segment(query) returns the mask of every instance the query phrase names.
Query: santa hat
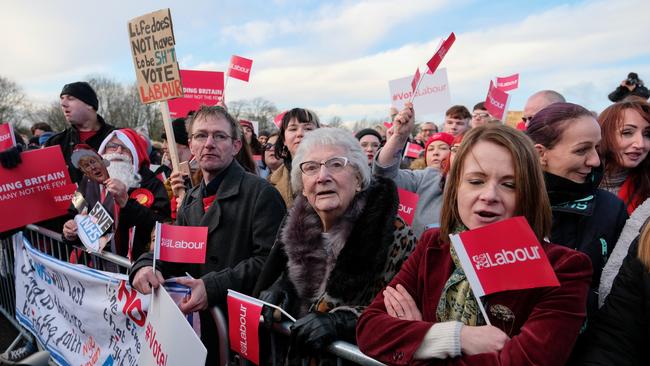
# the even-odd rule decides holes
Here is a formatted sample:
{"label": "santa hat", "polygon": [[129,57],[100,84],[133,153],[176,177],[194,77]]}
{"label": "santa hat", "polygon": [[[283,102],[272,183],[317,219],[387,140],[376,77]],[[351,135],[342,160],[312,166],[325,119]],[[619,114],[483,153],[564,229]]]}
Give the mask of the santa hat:
{"label": "santa hat", "polygon": [[75,147],[73,152],[71,156],[71,162],[75,168],[79,168],[79,162],[82,158],[87,157],[94,157],[100,161],[104,159],[90,146],[86,144],[79,144],[75,146]]}
{"label": "santa hat", "polygon": [[104,154],[106,145],[115,135],[130,151],[133,158],[133,164],[136,173],[142,166],[148,166],[150,162],[147,152],[147,144],[143,138],[135,131],[129,128],[123,128],[125,129],[114,130],[108,134],[101,144],[98,151],[100,155]]}

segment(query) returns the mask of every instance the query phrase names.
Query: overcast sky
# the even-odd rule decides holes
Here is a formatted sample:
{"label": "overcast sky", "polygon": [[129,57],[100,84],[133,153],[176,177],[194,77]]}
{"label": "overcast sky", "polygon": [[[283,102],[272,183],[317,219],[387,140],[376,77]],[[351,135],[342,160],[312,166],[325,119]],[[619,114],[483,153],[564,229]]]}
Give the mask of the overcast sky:
{"label": "overcast sky", "polygon": [[250,83],[233,80],[228,83],[227,101],[260,97],[271,100],[282,110],[301,105],[316,110],[324,121],[336,115],[347,121],[363,118],[380,118],[386,115],[390,102],[388,80],[407,76],[429,59],[441,39],[453,31],[458,38],[441,65],[447,69],[452,102],[470,107],[484,98],[491,78],[520,72],[520,88],[512,93],[510,110],[521,110],[528,95],[537,90],[556,89],[569,100],[599,112],[609,104],[607,96],[631,70],[650,83],[650,42],[649,1],[472,1],[468,0],[344,1],[153,1],[52,1],[3,1],[0,22],[5,30],[0,41],[0,74],[18,83],[33,102],[47,103],[56,100],[63,84],[81,79],[90,74],[102,74],[126,83],[135,81],[126,25],[129,19],[165,7],[171,8],[180,66],[184,69],[224,71],[232,53],[254,59]]}

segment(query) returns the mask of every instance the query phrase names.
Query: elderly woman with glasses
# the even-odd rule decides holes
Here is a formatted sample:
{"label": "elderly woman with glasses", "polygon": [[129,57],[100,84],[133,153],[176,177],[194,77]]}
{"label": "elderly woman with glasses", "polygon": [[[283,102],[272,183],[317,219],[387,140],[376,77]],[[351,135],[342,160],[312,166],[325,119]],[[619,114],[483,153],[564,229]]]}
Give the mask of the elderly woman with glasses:
{"label": "elderly woman with glasses", "polygon": [[292,349],[299,352],[311,353],[321,351],[336,339],[354,342],[356,321],[361,311],[391,279],[414,248],[416,240],[409,227],[397,216],[398,198],[396,186],[392,181],[382,178],[372,178],[365,154],[356,140],[349,132],[334,128],[316,130],[305,136],[294,157],[290,182],[297,197],[279,232],[274,248],[280,254],[274,259],[282,264],[272,263],[273,257],[266,264],[256,288],[264,289],[273,283],[271,287],[261,293],[261,299],[281,306],[299,319],[292,328]]}

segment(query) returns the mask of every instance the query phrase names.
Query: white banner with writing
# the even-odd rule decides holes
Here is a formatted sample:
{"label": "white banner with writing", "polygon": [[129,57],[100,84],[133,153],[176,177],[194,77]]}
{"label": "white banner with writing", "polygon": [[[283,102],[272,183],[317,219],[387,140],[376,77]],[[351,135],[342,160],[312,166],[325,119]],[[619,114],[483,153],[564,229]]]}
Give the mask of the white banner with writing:
{"label": "white banner with writing", "polygon": [[[413,103],[416,115],[425,115],[437,113],[444,113],[451,105],[451,99],[450,95],[446,69],[443,68],[436,71],[434,75],[423,73],[418,88],[415,92]],[[389,86],[391,101],[391,106],[399,110],[403,109],[405,103],[411,99],[413,93],[411,83],[413,79],[413,75],[389,81]]]}
{"label": "white banner with writing", "polygon": [[[99,271],[83,266],[60,261],[33,248],[21,233],[13,236],[15,258],[16,318],[26,328],[33,333],[51,354],[53,360],[60,365],[137,365],[139,356],[144,347],[144,328],[150,297],[139,293],[130,287],[126,275]],[[179,298],[189,292],[174,283],[167,289]]]}

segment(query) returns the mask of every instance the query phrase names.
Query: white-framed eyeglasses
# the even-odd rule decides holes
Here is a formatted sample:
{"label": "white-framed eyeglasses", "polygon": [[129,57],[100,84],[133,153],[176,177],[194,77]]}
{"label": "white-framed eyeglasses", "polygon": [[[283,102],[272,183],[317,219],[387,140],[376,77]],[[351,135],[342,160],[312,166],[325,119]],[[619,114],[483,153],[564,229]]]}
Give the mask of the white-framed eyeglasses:
{"label": "white-framed eyeglasses", "polygon": [[324,161],[320,162],[312,161],[307,161],[300,164],[299,166],[302,173],[308,176],[312,176],[318,174],[321,168],[321,166],[325,166],[329,172],[333,173],[337,173],[342,171],[349,162],[348,158],[344,157],[334,157]]}

